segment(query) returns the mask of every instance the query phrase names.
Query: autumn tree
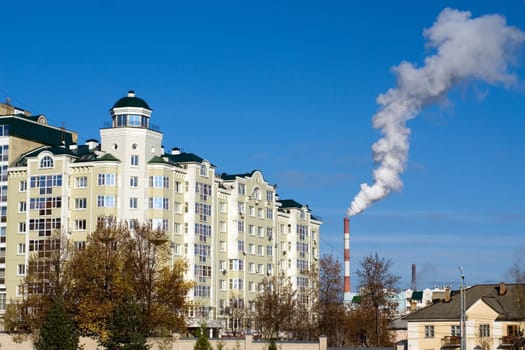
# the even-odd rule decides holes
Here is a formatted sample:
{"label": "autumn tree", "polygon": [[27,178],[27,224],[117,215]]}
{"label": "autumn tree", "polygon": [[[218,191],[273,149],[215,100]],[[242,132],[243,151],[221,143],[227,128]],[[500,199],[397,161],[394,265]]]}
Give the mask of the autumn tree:
{"label": "autumn tree", "polygon": [[80,329],[87,333],[93,333],[103,338],[107,336],[112,314],[124,297],[129,298],[139,307],[144,319],[144,326],[148,335],[159,333],[165,330],[172,331],[183,329],[185,325],[184,316],[187,292],[193,287],[193,283],[185,280],[184,275],[188,265],[183,261],[177,261],[172,264],[169,255],[167,238],[163,232],[153,230],[147,225],[134,224],[133,230],[124,224],[118,224],[111,218],[100,221],[96,231],[89,236],[85,249],[76,252],[71,269],[73,288],[71,295],[71,302]]}
{"label": "autumn tree", "polygon": [[126,277],[122,273],[124,266],[123,256],[121,252],[130,233],[125,225],[119,225],[113,220],[100,221],[96,230],[88,236],[85,248],[76,251],[72,258],[68,272],[71,276],[72,284],[68,297],[68,301],[80,330],[85,334],[95,334],[103,337],[107,336],[107,329],[109,325],[109,321],[115,307],[123,297],[129,289]]}
{"label": "autumn tree", "polygon": [[263,280],[262,285],[262,289],[255,299],[254,304],[255,308],[254,317],[256,328],[260,329],[263,338],[270,339],[279,336],[280,332],[287,332],[293,330],[293,316],[296,309],[296,300],[295,296],[296,292],[292,287],[291,281],[288,277],[280,276],[272,276]]}
{"label": "autumn tree", "polygon": [[22,296],[22,301],[11,308],[7,316],[7,323],[9,324],[14,322],[18,331],[32,331],[40,328],[42,322],[44,317],[56,298],[64,299],[68,290],[70,281],[66,271],[68,262],[71,255],[72,249],[65,232],[55,231],[51,236],[31,242],[29,249],[30,253],[26,270],[26,274],[22,281],[20,288]]}
{"label": "autumn tree", "polygon": [[387,326],[392,317],[396,306],[392,298],[397,291],[397,284],[400,278],[391,272],[392,261],[388,259],[380,258],[377,253],[363,258],[356,273],[359,279],[360,285],[360,294],[361,298],[360,305],[361,312],[364,317],[363,321],[369,321],[370,315],[373,317],[372,328],[368,322],[363,342],[368,346],[384,346],[391,343]]}
{"label": "autumn tree", "polygon": [[182,278],[187,267],[182,261],[178,261],[172,267],[169,257],[169,246],[167,238],[163,231],[153,229],[149,226],[136,223],[132,235],[127,241],[123,250],[125,268],[124,273],[127,277],[127,281],[141,308],[142,313],[147,321],[146,325],[149,333],[158,333],[163,329],[174,330],[184,328],[184,320],[182,316],[184,310],[186,293],[193,287],[193,283],[189,283]]}
{"label": "autumn tree", "polygon": [[342,347],[345,343],[345,319],[347,314],[343,304],[343,297],[342,293],[343,287],[342,268],[341,262],[333,255],[327,254],[322,256],[319,262],[319,295],[318,302],[316,306],[316,310],[319,316],[319,332],[327,337],[327,342],[329,347]]}

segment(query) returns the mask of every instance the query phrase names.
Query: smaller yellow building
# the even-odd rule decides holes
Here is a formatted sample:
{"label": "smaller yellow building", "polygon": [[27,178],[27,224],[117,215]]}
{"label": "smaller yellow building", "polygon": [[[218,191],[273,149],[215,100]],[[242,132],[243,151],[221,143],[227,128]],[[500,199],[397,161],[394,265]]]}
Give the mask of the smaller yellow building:
{"label": "smaller yellow building", "polygon": [[[520,332],[525,328],[525,284],[512,284],[508,285],[502,283],[492,284],[476,285],[465,289],[464,295],[465,323],[465,350],[483,350],[510,349],[519,336]],[[439,300],[434,300],[432,304],[406,316],[408,335],[408,350],[446,350],[461,349],[461,293],[457,291],[448,291],[444,298]]]}

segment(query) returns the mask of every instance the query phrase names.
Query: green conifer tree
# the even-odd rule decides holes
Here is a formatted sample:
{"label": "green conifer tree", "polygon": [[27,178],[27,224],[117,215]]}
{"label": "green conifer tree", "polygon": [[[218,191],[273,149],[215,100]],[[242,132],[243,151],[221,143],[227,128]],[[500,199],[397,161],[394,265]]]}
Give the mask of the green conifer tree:
{"label": "green conifer tree", "polygon": [[108,339],[102,342],[102,346],[109,350],[145,350],[149,349],[145,333],[142,317],[139,306],[129,298],[127,298],[119,303],[114,311],[110,321]]}
{"label": "green conifer tree", "polygon": [[198,338],[196,343],[194,347],[194,350],[213,350],[211,345],[206,334],[206,330],[204,326],[201,326],[199,330],[197,331],[198,333]]}
{"label": "green conifer tree", "polygon": [[57,298],[53,302],[50,309],[44,318],[41,327],[39,336],[34,345],[37,350],[75,350],[78,348],[79,340],[79,335],[72,319],[65,309],[63,301]]}

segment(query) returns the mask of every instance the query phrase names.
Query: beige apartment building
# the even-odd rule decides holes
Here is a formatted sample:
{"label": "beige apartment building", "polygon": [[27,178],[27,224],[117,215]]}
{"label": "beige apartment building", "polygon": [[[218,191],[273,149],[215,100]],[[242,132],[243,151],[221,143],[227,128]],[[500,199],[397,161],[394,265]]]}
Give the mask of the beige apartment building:
{"label": "beige apartment building", "polygon": [[[508,284],[495,284],[475,285],[466,289],[464,293],[464,342],[464,349],[473,350],[483,350],[512,349],[514,343],[519,337],[520,332],[525,329],[525,284]],[[404,317],[407,322],[408,350],[446,350],[461,349],[461,292],[448,293],[443,299],[435,300],[431,305],[414,312]]]}
{"label": "beige apartment building", "polygon": [[[5,304],[20,298],[19,284],[25,273],[30,254],[53,248],[48,238],[57,231],[65,232],[77,248],[85,245],[87,235],[95,229],[99,218],[113,216],[131,226],[136,220],[164,230],[169,240],[172,260],[185,259],[190,265],[186,276],[197,284],[188,297],[195,306],[190,316],[198,320],[219,321],[223,328],[235,331],[250,327],[249,311],[264,277],[278,275],[288,276],[299,293],[309,286],[308,271],[318,258],[321,220],[313,215],[308,206],[291,199],[280,199],[275,188],[257,169],[243,174],[217,173],[215,165],[195,154],[182,152],[177,147],[165,152],[162,132],[151,125],[152,109],[131,90],[128,95],[118,100],[110,110],[110,124],[100,130],[100,142],[93,139],[79,146],[76,133],[47,125],[44,116],[33,117],[16,110],[6,110],[6,116],[0,116],[0,130],[7,127],[8,131],[0,136],[0,143],[8,154],[1,162],[1,195],[0,252],[5,259],[0,268],[4,278],[0,287],[0,309],[5,309]],[[13,122],[31,124],[31,128],[14,126]],[[33,125],[38,125],[42,130],[34,132]]]}

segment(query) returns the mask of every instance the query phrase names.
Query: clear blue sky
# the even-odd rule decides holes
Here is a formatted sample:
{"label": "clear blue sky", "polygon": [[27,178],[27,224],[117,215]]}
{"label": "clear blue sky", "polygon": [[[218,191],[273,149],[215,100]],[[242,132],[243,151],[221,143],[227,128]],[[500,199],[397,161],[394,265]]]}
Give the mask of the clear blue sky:
{"label": "clear blue sky", "polygon": [[[153,108],[152,122],[163,130],[165,148],[178,147],[206,158],[218,167],[218,172],[238,173],[259,169],[270,183],[277,183],[280,199],[292,198],[307,205],[323,220],[321,244],[323,253],[331,253],[343,259],[343,216],[362,182],[370,183],[374,165],[370,146],[382,136],[372,127],[371,118],[378,111],[377,96],[397,84],[391,68],[404,60],[420,66],[429,52],[423,33],[445,7],[471,11],[473,17],[489,14],[505,15],[508,24],[525,30],[525,4],[524,0],[445,1],[192,1],[83,1],[18,1],[2,3],[2,47],[0,57],[0,100],[10,97],[12,104],[47,116],[50,122],[78,132],[81,141],[99,137],[98,129],[110,120],[108,109],[131,88]],[[376,253],[393,261],[393,272],[402,276],[401,287],[410,287],[411,264],[417,264],[419,288],[459,283],[458,266],[462,265],[468,283],[511,281],[506,273],[525,246],[525,93],[525,57],[522,49],[511,70],[518,76],[518,83],[507,88],[479,83],[459,86],[448,95],[448,103],[426,109],[407,124],[411,131],[407,169],[401,176],[405,186],[351,219],[351,245],[352,285],[356,288],[355,270],[363,256]]]}

